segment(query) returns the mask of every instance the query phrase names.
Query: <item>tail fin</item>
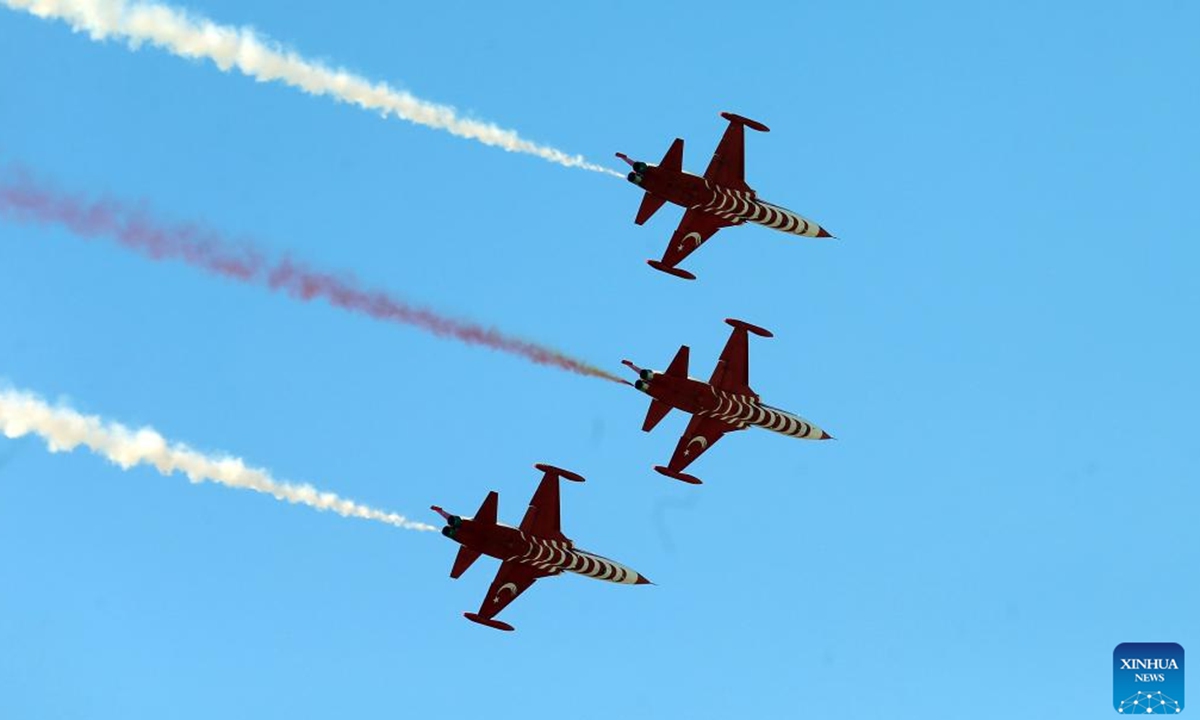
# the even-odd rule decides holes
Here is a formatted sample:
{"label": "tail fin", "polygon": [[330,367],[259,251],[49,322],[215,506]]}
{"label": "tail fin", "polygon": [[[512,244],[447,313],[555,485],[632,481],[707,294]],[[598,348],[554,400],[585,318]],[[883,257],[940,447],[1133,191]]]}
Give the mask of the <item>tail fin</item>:
{"label": "tail fin", "polygon": [[682,138],[676,138],[659,164],[659,168],[676,172],[682,172],[682,166],[684,142]]}
{"label": "tail fin", "polygon": [[494,524],[497,522],[498,504],[498,493],[495,491],[491,491],[484,500],[474,517],[472,518],[474,522],[488,524]]}
{"label": "tail fin", "polygon": [[679,350],[667,369],[664,374],[675,377],[687,378],[688,374],[689,357],[690,351],[688,346],[684,345]]}
{"label": "tail fin", "polygon": [[[472,519],[474,523],[493,524],[497,523],[498,507],[498,493],[491,490]],[[479,551],[471,549],[464,545],[459,548],[449,577],[457,579],[482,555]]]}
{"label": "tail fin", "polygon": [[[656,399],[652,399],[642,427],[642,431],[649,432],[669,413],[671,406]],[[690,351],[687,345],[681,347],[664,374],[670,376],[687,378]]]}
{"label": "tail fin", "polygon": [[[646,191],[635,218],[635,224],[642,225],[665,204],[665,199]],[[684,140],[676,138],[658,166],[659,168],[675,172],[682,172],[682,164]]]}

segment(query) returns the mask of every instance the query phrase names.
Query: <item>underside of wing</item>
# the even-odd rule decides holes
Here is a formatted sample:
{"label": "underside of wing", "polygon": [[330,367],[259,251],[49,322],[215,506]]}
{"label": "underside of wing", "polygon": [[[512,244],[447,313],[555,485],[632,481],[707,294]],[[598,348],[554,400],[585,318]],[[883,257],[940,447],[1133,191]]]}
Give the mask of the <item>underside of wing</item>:
{"label": "underside of wing", "polygon": [[748,384],[748,333],[746,329],[736,327],[722,352],[709,382],[712,386],[731,393],[740,394],[755,394]]}
{"label": "underside of wing", "polygon": [[738,319],[728,318],[724,321],[734,329],[722,352],[709,383],[713,386],[730,393],[757,395],[749,385],[748,378],[748,335],[752,333],[761,337],[769,338],[774,336],[769,330]]}
{"label": "underside of wing", "polygon": [[520,531],[543,538],[558,540],[567,540],[561,531],[559,476],[554,472],[546,471],[531,501],[528,509],[520,525]]}
{"label": "underside of wing", "polygon": [[744,177],[744,124],[734,121],[729,124],[703,176],[712,183],[728,188],[749,191],[750,187],[746,183]]}
{"label": "underside of wing", "polygon": [[722,421],[709,417],[693,416],[680,440],[668,465],[668,469],[677,473],[681,471],[706,451],[728,432],[739,430],[738,428]]}
{"label": "underside of wing", "polygon": [[545,575],[530,566],[506,560],[501,565],[477,613],[465,613],[466,617],[476,622],[503,630],[511,630],[513,626],[492,619],[503,609],[532,585],[537,578]]}
{"label": "underside of wing", "polygon": [[717,216],[689,208],[685,213],[678,227],[674,233],[662,257],[661,264],[672,269],[723,227],[728,227],[730,223]]}

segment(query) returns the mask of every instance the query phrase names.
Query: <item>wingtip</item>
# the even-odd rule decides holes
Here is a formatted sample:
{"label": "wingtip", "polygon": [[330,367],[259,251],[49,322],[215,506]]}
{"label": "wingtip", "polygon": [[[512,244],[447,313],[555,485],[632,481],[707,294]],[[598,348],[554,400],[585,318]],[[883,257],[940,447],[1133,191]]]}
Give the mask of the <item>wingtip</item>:
{"label": "wingtip", "polygon": [[646,262],[649,266],[661,272],[686,280],[695,280],[696,276],[692,273],[686,270],[673,266],[668,265],[660,260],[648,259]]}
{"label": "wingtip", "polygon": [[492,618],[485,618],[474,612],[464,612],[462,616],[473,622],[498,630],[506,632],[511,632],[515,629],[511,624]]}
{"label": "wingtip", "polygon": [[748,322],[740,320],[736,318],[726,318],[725,323],[737,329],[744,329],[753,334],[766,338],[770,338],[774,337],[773,333],[766,329]]}
{"label": "wingtip", "polygon": [[724,111],[720,113],[721,117],[731,122],[739,123],[751,129],[761,132],[769,132],[769,128],[765,124],[740,115],[732,112]]}
{"label": "wingtip", "polygon": [[681,481],[689,484],[698,485],[703,484],[700,479],[692,475],[680,471],[676,471],[664,466],[657,465],[653,467],[655,471],[667,477]]}
{"label": "wingtip", "polygon": [[549,464],[540,462],[533,465],[534,468],[545,473],[550,473],[564,480],[581,483],[585,482],[585,478],[577,473]]}

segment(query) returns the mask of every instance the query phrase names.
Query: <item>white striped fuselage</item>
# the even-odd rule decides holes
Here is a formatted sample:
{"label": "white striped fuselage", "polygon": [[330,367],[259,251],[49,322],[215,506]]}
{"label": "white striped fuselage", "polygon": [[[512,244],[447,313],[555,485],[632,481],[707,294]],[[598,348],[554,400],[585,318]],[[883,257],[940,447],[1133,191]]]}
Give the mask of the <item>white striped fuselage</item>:
{"label": "white striped fuselage", "polygon": [[710,408],[697,411],[695,415],[714,418],[740,429],[750,426],[756,426],[792,437],[815,440],[825,439],[829,436],[820,428],[800,417],[785,411],[762,404],[756,396],[730,393],[710,386],[717,404]]}
{"label": "white striped fuselage", "polygon": [[710,196],[705,202],[689,205],[692,209],[717,216],[734,225],[750,222],[791,234],[809,237],[820,237],[821,230],[820,226],[787,209],[759,200],[752,191],[737,190],[713,185],[704,179],[704,185]]}
{"label": "white striped fuselage", "polygon": [[646,582],[637,572],[610,560],[575,548],[570,541],[548,539],[532,536],[518,530],[521,540],[527,545],[524,552],[504,559],[511,561],[529,565],[549,575],[556,575],[565,571],[620,584],[639,584],[639,579]]}

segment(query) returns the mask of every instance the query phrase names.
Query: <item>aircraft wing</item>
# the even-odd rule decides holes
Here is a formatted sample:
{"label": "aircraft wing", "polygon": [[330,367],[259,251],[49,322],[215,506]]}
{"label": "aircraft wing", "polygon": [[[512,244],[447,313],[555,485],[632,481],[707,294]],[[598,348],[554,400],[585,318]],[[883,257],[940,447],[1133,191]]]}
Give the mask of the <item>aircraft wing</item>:
{"label": "aircraft wing", "polygon": [[543,478],[532,499],[520,526],[521,531],[547,539],[568,540],[561,532],[559,476],[555,469],[546,469]]}
{"label": "aircraft wing", "polygon": [[511,630],[513,626],[492,619],[533,584],[537,578],[546,576],[531,566],[506,560],[501,565],[477,614],[467,613],[468,619],[503,630]]}
{"label": "aircraft wing", "polygon": [[674,233],[662,257],[661,264],[672,269],[723,227],[728,227],[732,224],[715,215],[689,209],[685,213],[678,227]]}
{"label": "aircraft wing", "polygon": [[727,188],[748,191],[752,190],[744,181],[744,124],[739,121],[731,121],[722,138],[704,175],[705,179]]}
{"label": "aircraft wing", "polygon": [[694,415],[685,430],[668,465],[669,469],[677,473],[681,471],[713,445],[728,432],[740,429],[734,426],[713,418]]}
{"label": "aircraft wing", "polygon": [[709,383],[711,385],[725,391],[738,394],[755,394],[748,384],[748,333],[745,328],[735,327],[721,354]]}

